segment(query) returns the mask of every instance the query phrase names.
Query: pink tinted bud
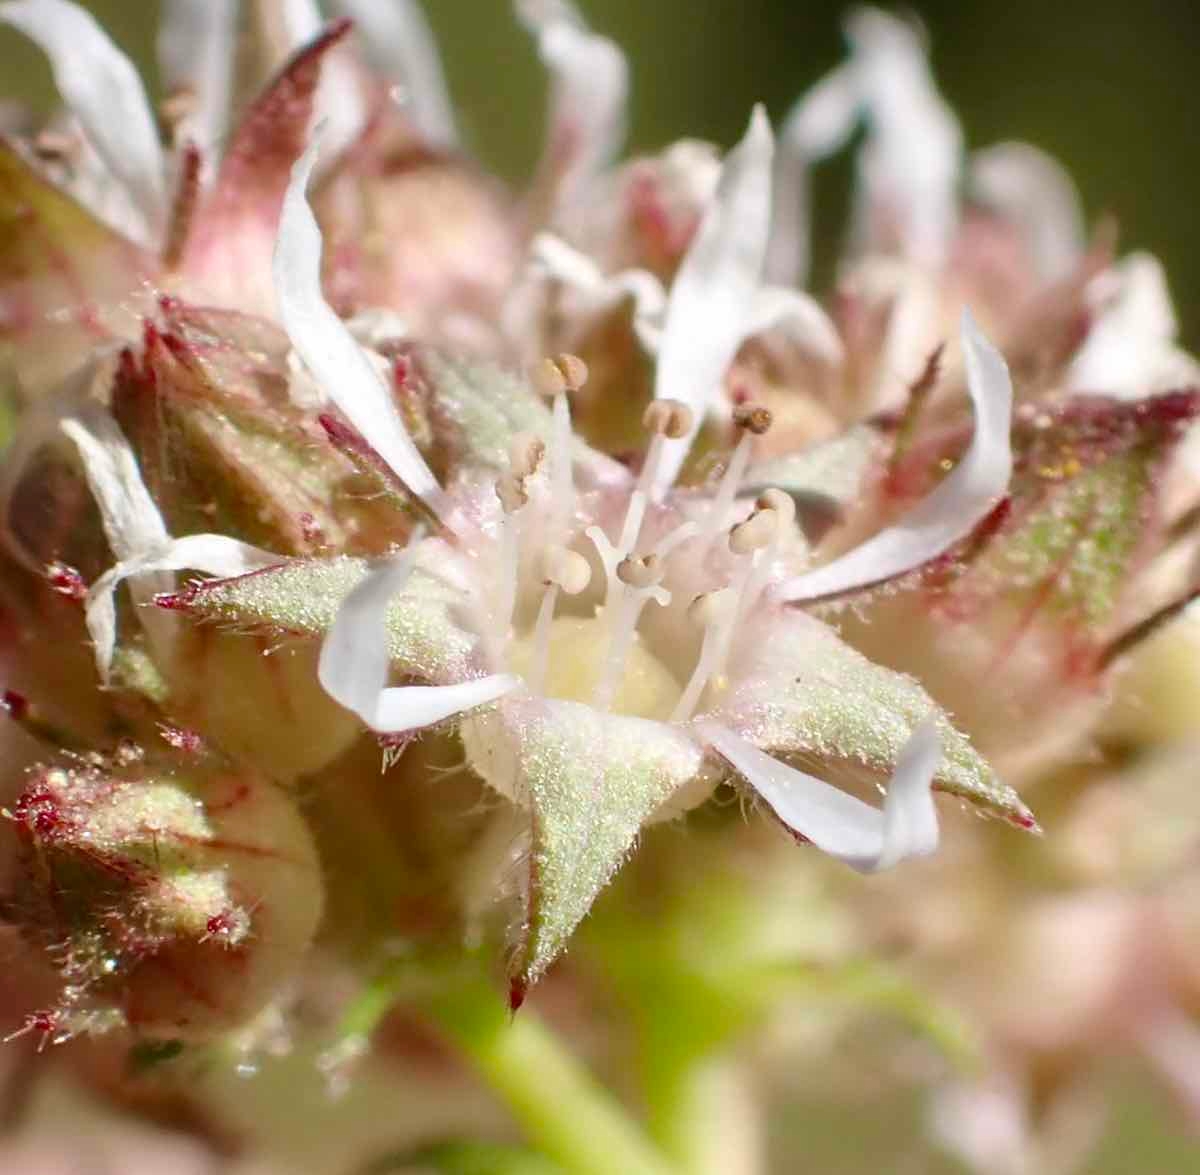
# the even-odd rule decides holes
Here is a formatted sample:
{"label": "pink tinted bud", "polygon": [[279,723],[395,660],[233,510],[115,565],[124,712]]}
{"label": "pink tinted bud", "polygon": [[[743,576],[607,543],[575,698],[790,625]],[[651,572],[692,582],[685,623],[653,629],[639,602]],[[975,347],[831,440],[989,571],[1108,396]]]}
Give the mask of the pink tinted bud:
{"label": "pink tinted bud", "polygon": [[202,1041],[238,1028],[268,1004],[293,977],[312,940],[322,909],[322,885],[312,838],[288,794],[260,777],[210,761],[147,762],[140,754],[107,761],[93,755],[68,765],[36,767],[8,815],[16,826],[21,856],[11,907],[27,936],[48,946],[65,983],[56,1022],[86,1026],[119,1018],[141,1034]]}

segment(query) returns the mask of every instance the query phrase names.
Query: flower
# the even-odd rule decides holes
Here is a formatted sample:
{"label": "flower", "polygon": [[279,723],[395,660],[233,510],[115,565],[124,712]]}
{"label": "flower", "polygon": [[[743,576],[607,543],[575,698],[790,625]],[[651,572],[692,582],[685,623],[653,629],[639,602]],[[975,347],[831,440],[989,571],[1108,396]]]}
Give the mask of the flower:
{"label": "flower", "polygon": [[[752,437],[769,427],[769,414],[747,407],[736,416],[743,435],[719,482],[689,491],[671,485],[706,406],[740,340],[758,290],[768,225],[771,135],[761,111],[725,163],[715,196],[670,293],[655,399],[645,413],[650,447],[637,477],[586,446],[571,431],[569,398],[585,384],[586,370],[573,355],[543,362],[534,379],[553,404],[538,430],[509,436],[507,467],[499,471],[465,457],[451,486],[440,486],[407,432],[376,370],[321,291],[321,236],[304,194],[318,154],[315,143],[296,166],[281,223],[275,268],[282,323],[313,378],[394,480],[439,529],[427,538],[419,528],[403,550],[356,577],[325,633],[318,674],[326,691],[380,735],[399,736],[457,718],[472,767],[495,789],[531,811],[533,836],[526,930],[514,964],[514,1001],[546,969],[632,844],[643,822],[696,805],[710,793],[722,766],[750,784],[792,833],[861,870],[882,868],[935,848],[938,822],[928,794],[933,780],[1032,826],[1027,808],[987,774],[918,687],[899,678],[885,682],[897,710],[876,704],[859,725],[860,745],[842,748],[849,757],[895,765],[882,813],[765,753],[803,733],[780,730],[812,704],[804,676],[871,682],[877,674],[795,604],[853,592],[912,572],[968,537],[1004,495],[1009,475],[1009,381],[1003,362],[965,314],[962,335],[976,420],[975,439],[953,473],[902,521],[831,564],[812,570],[789,495],[769,489],[751,504],[741,486]],[[238,598],[328,595],[348,571],[344,560],[309,561],[192,589],[169,607],[238,615]],[[442,625],[389,626],[396,599],[435,603]],[[838,723],[856,719],[830,705],[827,752],[841,741]],[[388,686],[390,663],[432,683]]]}

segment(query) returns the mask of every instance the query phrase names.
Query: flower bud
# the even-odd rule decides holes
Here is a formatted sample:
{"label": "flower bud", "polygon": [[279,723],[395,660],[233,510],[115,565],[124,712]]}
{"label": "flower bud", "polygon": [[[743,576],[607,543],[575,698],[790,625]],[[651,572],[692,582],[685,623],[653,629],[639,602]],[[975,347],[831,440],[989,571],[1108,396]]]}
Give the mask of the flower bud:
{"label": "flower bud", "polygon": [[16,824],[20,863],[9,908],[30,938],[46,943],[63,978],[62,1015],[86,1024],[93,1013],[117,1011],[130,1028],[145,1035],[200,1041],[240,1027],[268,1004],[291,980],[310,945],[322,912],[323,892],[313,841],[293,802],[284,791],[260,777],[201,758],[151,764],[133,747],[108,760],[93,755],[66,765],[36,767],[8,816]]}
{"label": "flower bud", "polygon": [[169,300],[158,323],[147,322],[141,349],[126,351],[113,384],[113,413],[136,451],[143,476],[172,533],[220,531],[283,553],[308,554],[324,544],[343,544],[365,521],[346,491],[354,469],[332,446],[311,415],[302,414],[288,399],[287,341],[265,322],[233,314],[208,314]]}

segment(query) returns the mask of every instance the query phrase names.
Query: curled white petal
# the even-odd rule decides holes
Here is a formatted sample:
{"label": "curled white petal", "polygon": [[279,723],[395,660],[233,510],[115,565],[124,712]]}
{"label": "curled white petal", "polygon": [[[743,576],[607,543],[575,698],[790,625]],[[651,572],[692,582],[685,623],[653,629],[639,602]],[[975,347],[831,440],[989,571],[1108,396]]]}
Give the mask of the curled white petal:
{"label": "curled white petal", "polygon": [[779,584],[771,591],[774,599],[789,602],[812,601],[879,584],[920,567],[966,537],[1006,492],[1012,469],[1011,442],[1012,386],[1005,361],[979,330],[969,312],[964,309],[961,335],[966,364],[967,382],[975,416],[975,428],[972,443],[953,471],[901,520],[829,564]]}
{"label": "curled white petal", "polygon": [[520,680],[510,675],[493,675],[443,686],[386,687],[389,664],[386,622],[388,604],[411,575],[420,545],[413,541],[404,552],[373,569],[344,599],[322,646],[317,674],[324,690],[340,704],[357,714],[369,728],[381,733],[399,733],[428,726],[501,697],[516,688]]}
{"label": "curled white petal", "polygon": [[811,165],[841,149],[853,133],[861,109],[857,74],[851,66],[843,64],[814,85],[793,107],[782,126],[774,173],[773,218],[766,269],[767,280],[785,285],[806,283],[810,261],[810,197],[808,172]]}
{"label": "curled white petal", "polygon": [[293,347],[322,390],[407,487],[441,517],[446,512],[445,495],[405,429],[385,384],[348,328],[325,301],[321,287],[322,235],[307,201],[306,188],[317,158],[318,142],[314,142],[294,166],[282,212],[273,265],[273,275],[280,318]]}
{"label": "curled white petal", "polygon": [[354,20],[364,45],[367,58],[380,73],[401,83],[403,87],[403,105],[417,127],[433,144],[454,147],[459,138],[437,47],[427,20],[417,0],[336,0],[337,7]]}
{"label": "curled white petal", "polygon": [[981,204],[1018,228],[1027,242],[1040,276],[1051,281],[1066,277],[1078,263],[1085,245],[1085,226],[1079,194],[1069,174],[1053,157],[1030,144],[1019,142],[1004,142],[976,152],[970,158],[968,172],[970,193]]}
{"label": "curled white petal", "polygon": [[697,729],[706,742],[742,774],[788,827],[805,837],[818,848],[863,873],[891,868],[909,857],[929,855],[937,849],[939,830],[930,786],[942,752],[936,725],[930,720],[917,729],[900,754],[888,787],[883,809],[877,809],[840,790],[767,755],[745,739],[717,723],[697,723]]}
{"label": "curled white petal", "polygon": [[193,97],[194,107],[187,116],[186,134],[195,140],[210,164],[218,152],[226,132],[231,106],[232,72],[236,48],[237,0],[164,0],[157,44],[161,80],[167,92],[186,91]]}
{"label": "curled white petal", "polygon": [[58,439],[64,421],[78,415],[97,391],[111,379],[116,352],[116,347],[97,348],[86,362],[73,372],[55,389],[34,399],[21,412],[19,425],[0,462],[0,537],[12,556],[35,575],[41,574],[44,568],[19,540],[12,526],[12,509],[13,497],[30,463],[40,450]]}
{"label": "curled white petal", "polygon": [[836,328],[817,300],[804,292],[780,287],[766,286],[759,289],[753,297],[745,332],[747,338],[776,329],[787,335],[796,345],[831,364],[840,364],[843,357],[842,343]]}
{"label": "curled white petal", "polygon": [[119,561],[135,558],[145,551],[162,546],[169,538],[165,523],[143,480],[131,447],[112,416],[99,405],[88,405],[80,408],[77,414],[62,421],[61,428],[78,449],[87,481],[97,504],[109,546]]}
{"label": "curled white petal", "polygon": [[517,14],[538,40],[539,55],[552,76],[550,126],[546,154],[547,165],[557,178],[557,203],[561,206],[575,199],[583,186],[605,170],[617,156],[625,139],[629,72],[625,56],[614,42],[591,32],[573,5],[564,0],[517,0]]}
{"label": "curled white petal", "polygon": [[1175,344],[1178,326],[1162,263],[1148,253],[1134,253],[1092,281],[1087,296],[1098,314],[1087,338],[1072,363],[1067,376],[1067,387],[1073,391],[1108,394],[1131,400],[1194,382],[1200,377],[1200,365]]}
{"label": "curled white petal", "polygon": [[[102,681],[107,681],[111,667],[116,637],[115,591],[125,579],[191,569],[222,578],[241,575],[275,565],[283,561],[278,555],[225,536],[213,534],[196,534],[177,539],[169,539],[132,557],[121,560],[93,583],[85,600],[85,622],[93,643],[97,667]],[[145,609],[140,615],[144,626],[154,640],[153,623],[167,618],[160,613]],[[148,592],[135,592],[135,598],[144,603]],[[154,588],[165,586],[159,581],[152,581]]]}
{"label": "curled white petal", "polygon": [[605,274],[592,258],[552,234],[540,233],[534,239],[531,246],[531,261],[545,277],[561,283],[578,296],[583,314],[604,313],[628,298],[633,304],[635,325],[640,329],[644,325],[652,330],[660,326],[666,305],[666,294],[659,279],[649,271],[638,269],[624,270],[610,276]]}
{"label": "curled white petal", "polygon": [[860,185],[859,240],[868,251],[878,246],[880,226],[896,233],[902,254],[923,264],[936,265],[943,262],[957,223],[958,185],[962,152],[962,134],[955,116],[936,88],[921,35],[907,23],[878,9],[867,7],[853,11],[845,26],[858,69],[868,136],[859,157]]}
{"label": "curled white petal", "polygon": [[165,224],[167,195],[165,185],[164,158],[152,109],[135,66],[82,7],[67,0],[14,0],[0,5],[0,21],[10,24],[35,41],[49,57],[58,90],[89,141],[113,177],[123,185],[144,218],[147,241],[155,239]]}
{"label": "curled white petal", "polygon": [[684,258],[670,292],[660,346],[655,389],[655,397],[679,400],[693,410],[693,429],[687,437],[665,442],[653,492],[660,494],[674,480],[728,368],[747,335],[753,304],[762,274],[769,228],[773,137],[764,109],[756,107],[745,135],[725,161],[715,195]]}
{"label": "curled white petal", "polygon": [[856,247],[867,252],[895,250],[924,265],[937,266],[944,260],[957,223],[957,192],[963,139],[955,116],[936,90],[921,37],[905,22],[878,9],[866,5],[853,10],[845,25],[852,56],[847,64],[828,75],[794,107],[785,124],[775,181],[779,206],[772,244],[770,279],[785,284],[805,280],[809,257],[808,167],[844,145],[860,117],[868,131],[859,154],[854,235]]}

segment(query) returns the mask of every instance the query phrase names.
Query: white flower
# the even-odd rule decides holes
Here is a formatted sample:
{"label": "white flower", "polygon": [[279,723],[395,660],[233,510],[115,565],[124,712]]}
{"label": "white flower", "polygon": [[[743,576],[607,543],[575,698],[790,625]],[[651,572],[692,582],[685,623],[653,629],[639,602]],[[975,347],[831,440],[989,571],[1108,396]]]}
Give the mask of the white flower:
{"label": "white flower", "polygon": [[[283,323],[313,378],[436,523],[438,530],[364,573],[344,596],[321,650],[320,678],[328,693],[380,734],[398,735],[457,717],[472,764],[488,783],[534,811],[534,881],[528,930],[516,971],[522,984],[536,978],[558,951],[647,820],[703,800],[722,763],[754,787],[792,832],[860,870],[883,868],[936,847],[937,823],[928,790],[936,777],[950,787],[965,744],[910,681],[903,713],[871,711],[858,753],[881,738],[894,769],[883,813],[766,753],[785,742],[772,727],[814,700],[803,684],[808,672],[831,693],[859,688],[867,710],[871,667],[788,601],[845,593],[905,574],[935,558],[971,532],[1005,492],[1009,475],[1010,384],[1004,363],[965,315],[961,332],[977,426],[972,447],[957,468],[911,515],[828,568],[812,572],[788,495],[771,490],[753,503],[741,494],[753,433],[769,423],[753,409],[738,417],[744,433],[720,483],[710,490],[672,489],[669,483],[751,315],[766,238],[771,151],[769,128],[760,113],[725,167],[718,192],[671,296],[657,398],[646,413],[650,445],[639,477],[588,450],[571,432],[569,398],[587,376],[578,360],[545,361],[536,380],[553,404],[541,433],[512,437],[507,470],[465,468],[453,485],[440,487],[406,432],[385,386],[348,329],[324,303],[319,283],[321,238],[304,195],[317,146],[296,165],[282,220],[274,268]],[[421,685],[388,685],[389,668],[402,663],[388,630],[391,607],[424,607],[432,591],[458,646]],[[1026,821],[1020,802],[995,784],[976,793]]]}

